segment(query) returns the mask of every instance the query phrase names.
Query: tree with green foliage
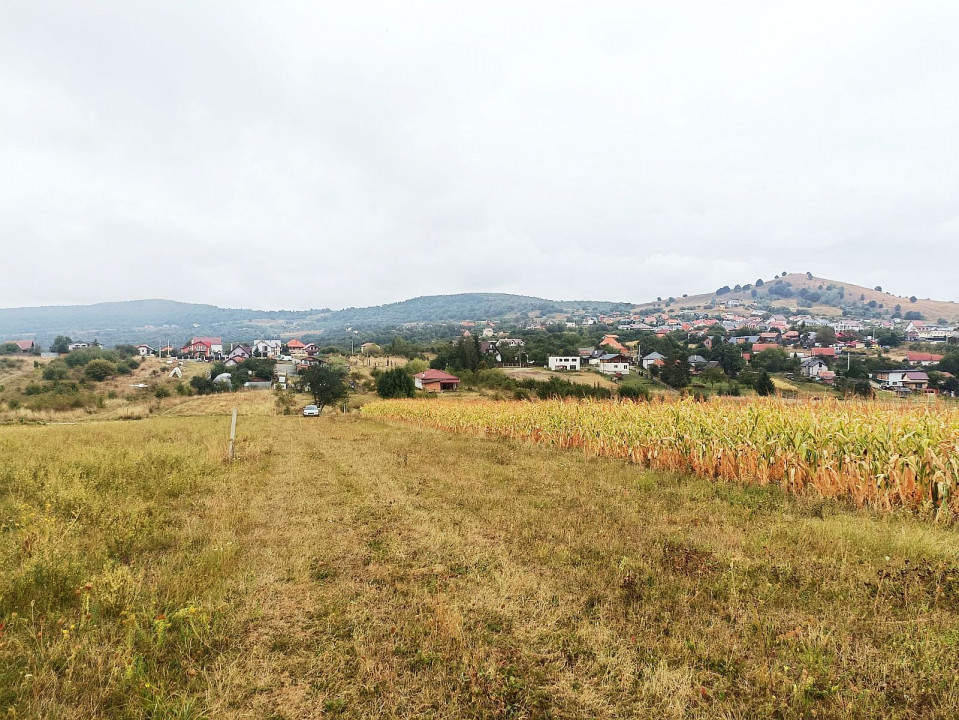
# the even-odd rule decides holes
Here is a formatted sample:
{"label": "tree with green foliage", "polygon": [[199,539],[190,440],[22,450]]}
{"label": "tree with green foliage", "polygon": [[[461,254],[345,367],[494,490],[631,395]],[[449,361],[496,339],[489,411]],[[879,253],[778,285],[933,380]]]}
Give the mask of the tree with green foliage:
{"label": "tree with green foliage", "polygon": [[445,345],[437,349],[437,355],[429,366],[434,369],[456,371],[477,371],[484,359],[480,353],[478,337],[461,337],[454,343]]}
{"label": "tree with green foliage", "polygon": [[20,347],[17,343],[11,342],[5,342],[0,345],[0,355],[4,355],[19,354],[21,351]]}
{"label": "tree with green foliage", "polygon": [[754,387],[758,395],[763,396],[768,396],[775,393],[775,386],[767,371],[764,369],[760,369],[757,374],[754,384]]}
{"label": "tree with green foliage", "polygon": [[63,336],[61,335],[56,337],[53,343],[50,347],[50,351],[60,354],[65,354],[69,352],[69,346],[74,341],[68,336]]}
{"label": "tree with green foliage", "polygon": [[415,393],[415,383],[413,377],[407,372],[405,368],[394,368],[384,372],[376,379],[376,390],[379,396],[383,398],[407,398],[414,397]]}
{"label": "tree with green foliage", "polygon": [[793,365],[792,361],[787,356],[784,350],[780,348],[770,348],[757,353],[752,359],[752,363],[755,367],[764,369],[770,373],[783,372],[792,369]]}
{"label": "tree with green foliage", "polygon": [[808,330],[815,332],[815,342],[824,346],[832,345],[836,343],[837,338],[834,328],[827,326],[810,326]]}
{"label": "tree with green foliage", "polygon": [[722,367],[725,374],[732,378],[736,377],[741,370],[745,367],[745,360],[743,359],[741,350],[738,345],[724,342],[717,344],[714,343],[713,348],[710,353],[710,359],[718,361]]}
{"label": "tree with green foliage", "polygon": [[325,405],[331,405],[348,397],[349,391],[346,381],[346,368],[325,364],[319,364],[303,372],[300,377],[304,386],[311,395],[315,403],[319,408],[321,413]]}
{"label": "tree with green foliage", "polygon": [[691,373],[688,360],[680,354],[675,354],[668,357],[661,369],[659,375],[660,379],[668,385],[674,388],[679,389],[687,387],[691,379]]}
{"label": "tree with green foliage", "polygon": [[728,380],[728,377],[721,367],[714,367],[716,366],[705,369],[699,377],[705,382],[711,385],[714,385]]}

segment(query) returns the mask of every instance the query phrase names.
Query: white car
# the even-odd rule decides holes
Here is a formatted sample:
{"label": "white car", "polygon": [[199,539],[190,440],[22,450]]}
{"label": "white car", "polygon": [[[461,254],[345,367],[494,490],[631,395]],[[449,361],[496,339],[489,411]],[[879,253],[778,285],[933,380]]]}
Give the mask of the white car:
{"label": "white car", "polygon": [[303,416],[307,417],[310,416],[319,416],[320,412],[318,406],[314,405],[306,405],[303,411]]}

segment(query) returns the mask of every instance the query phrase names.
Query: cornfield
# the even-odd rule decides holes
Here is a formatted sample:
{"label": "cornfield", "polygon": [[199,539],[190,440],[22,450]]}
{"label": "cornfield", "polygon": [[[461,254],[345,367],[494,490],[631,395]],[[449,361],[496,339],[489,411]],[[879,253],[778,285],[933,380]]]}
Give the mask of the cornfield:
{"label": "cornfield", "polygon": [[408,422],[449,431],[523,440],[629,460],[654,469],[695,473],[705,477],[763,485],[776,484],[793,493],[816,492],[825,497],[852,500],[856,505],[884,509],[933,507],[953,517],[959,508],[959,408],[942,404],[925,406],[828,401],[803,403],[771,398],[742,402],[731,399],[702,403],[686,400],[671,402],[639,403],[545,401],[532,403],[479,401],[454,403],[426,400],[397,400],[373,402],[361,410],[366,417]]}

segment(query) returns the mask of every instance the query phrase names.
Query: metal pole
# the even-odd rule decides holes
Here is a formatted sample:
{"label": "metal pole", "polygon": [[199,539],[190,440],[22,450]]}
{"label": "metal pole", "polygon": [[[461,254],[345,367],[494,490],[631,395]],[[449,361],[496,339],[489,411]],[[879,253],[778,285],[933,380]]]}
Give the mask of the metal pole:
{"label": "metal pole", "polygon": [[234,408],[232,412],[231,427],[230,434],[228,455],[231,462],[234,458],[234,451],[237,416],[237,408]]}

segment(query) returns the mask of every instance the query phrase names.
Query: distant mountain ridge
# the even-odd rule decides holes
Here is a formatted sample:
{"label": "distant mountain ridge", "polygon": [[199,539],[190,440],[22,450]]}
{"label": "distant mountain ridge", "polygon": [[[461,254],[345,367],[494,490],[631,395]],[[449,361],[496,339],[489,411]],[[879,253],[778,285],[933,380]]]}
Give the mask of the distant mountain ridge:
{"label": "distant mountain ridge", "polygon": [[316,309],[303,311],[238,309],[158,299],[100,303],[89,305],[49,306],[0,309],[0,340],[33,339],[46,348],[57,335],[66,335],[75,340],[97,340],[108,345],[120,343],[183,344],[192,336],[221,336],[228,342],[266,337],[288,338],[297,335],[343,339],[348,328],[363,331],[380,331],[418,323],[454,323],[485,320],[504,322],[523,316],[565,316],[577,314],[597,314],[698,311],[728,303],[744,308],[753,307],[835,317],[844,314],[857,318],[891,318],[898,305],[901,314],[918,313],[926,320],[959,324],[959,303],[898,296],[873,288],[821,278],[805,273],[794,273],[768,280],[721,288],[714,292],[637,304],[605,301],[559,301],[507,293],[470,293],[427,296],[376,306],[338,310]]}
{"label": "distant mountain ridge", "polygon": [[99,303],[88,305],[48,306],[0,309],[0,339],[33,339],[47,347],[57,335],[66,335],[74,339],[97,340],[105,344],[132,342],[181,344],[194,335],[253,340],[260,337],[287,337],[297,334],[321,335],[334,330],[342,332],[348,327],[360,330],[382,329],[416,323],[439,323],[481,319],[502,320],[524,313],[553,314],[579,311],[604,312],[614,308],[629,308],[631,304],[596,301],[561,302],[528,296],[499,293],[467,293],[450,295],[425,296],[378,306],[337,310],[272,311],[224,308],[213,305],[188,303],[159,299]]}

